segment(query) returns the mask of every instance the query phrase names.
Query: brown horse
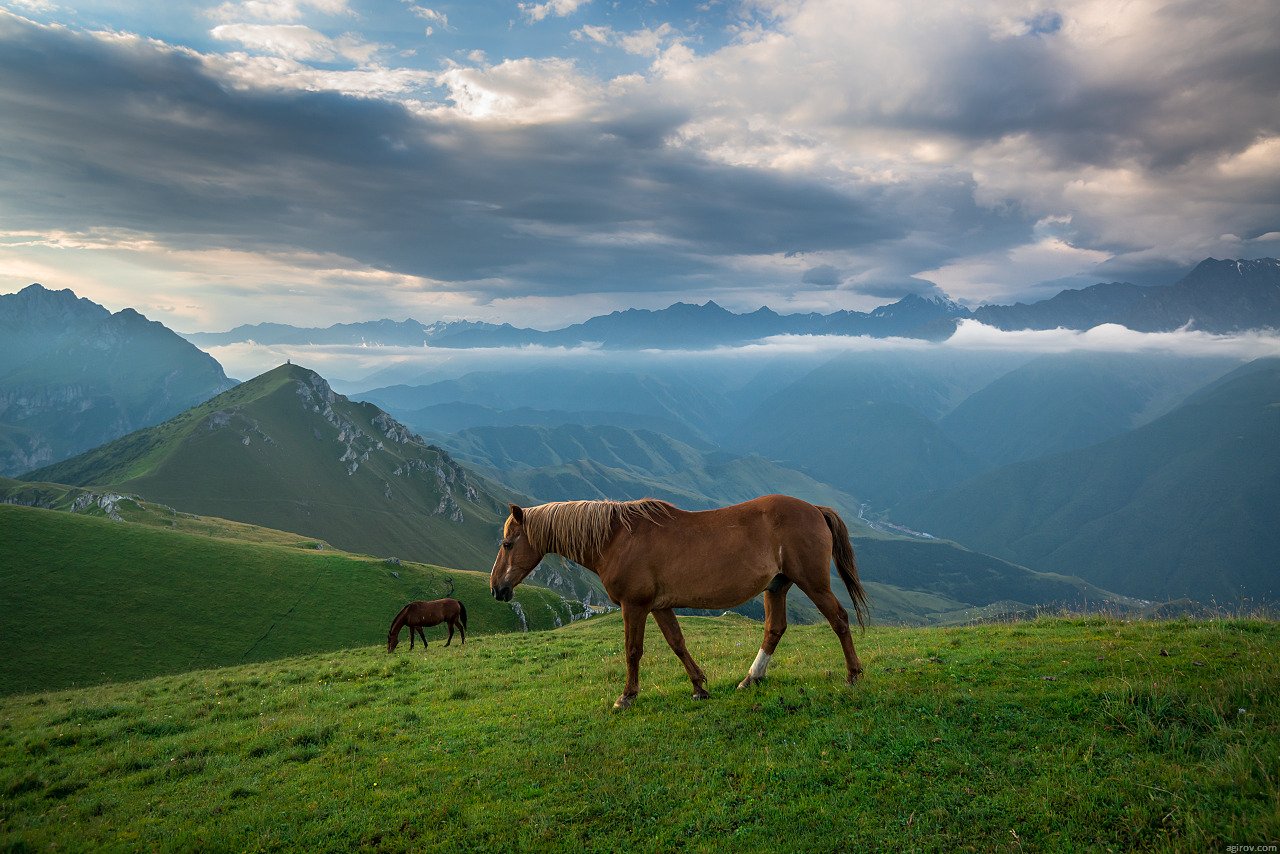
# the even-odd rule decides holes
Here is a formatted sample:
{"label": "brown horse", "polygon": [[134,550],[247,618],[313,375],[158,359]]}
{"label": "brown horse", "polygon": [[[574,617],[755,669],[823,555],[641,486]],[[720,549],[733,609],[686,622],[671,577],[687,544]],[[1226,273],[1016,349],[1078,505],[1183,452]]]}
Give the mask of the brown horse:
{"label": "brown horse", "polygon": [[422,638],[425,650],[427,641],[422,627],[431,627],[446,621],[448,625],[448,637],[445,644],[446,648],[451,642],[456,626],[461,635],[461,642],[465,645],[465,631],[467,623],[467,614],[464,604],[450,597],[431,601],[416,601],[406,604],[395,617],[389,630],[387,648],[389,652],[394,651],[398,645],[400,631],[407,624],[410,629],[411,649],[413,649],[415,632]]}
{"label": "brown horse", "polygon": [[493,597],[510,602],[513,588],[525,579],[547,553],[559,554],[595,571],[623,615],[627,668],[626,686],[614,707],[627,708],[636,695],[646,619],[650,613],[690,677],[696,699],[706,699],[705,675],[687,651],[673,608],[680,607],[722,609],[738,605],[765,591],[765,631],[762,647],[739,689],[761,681],[786,625],[786,593],[797,584],[828,620],[842,644],[850,685],[863,671],[852,642],[847,614],[831,590],[829,566],[832,559],[854,603],[859,625],[865,625],[866,597],[860,582],[846,525],[835,511],[783,495],[770,495],[725,508],[689,513],[660,500],[556,502],[523,509],[512,504],[490,578]]}

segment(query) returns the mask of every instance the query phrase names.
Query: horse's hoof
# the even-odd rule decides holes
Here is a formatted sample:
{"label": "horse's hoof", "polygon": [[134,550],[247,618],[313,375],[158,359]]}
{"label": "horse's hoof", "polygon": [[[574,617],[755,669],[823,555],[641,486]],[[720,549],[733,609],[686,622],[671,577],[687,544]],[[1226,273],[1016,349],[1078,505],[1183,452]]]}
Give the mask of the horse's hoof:
{"label": "horse's hoof", "polygon": [[621,695],[615,702],[613,706],[614,710],[623,710],[629,708],[632,704],[634,698],[626,695]]}
{"label": "horse's hoof", "polygon": [[695,690],[693,694],[693,699],[698,700],[706,700],[710,698],[710,694],[704,689],[700,688]]}
{"label": "horse's hoof", "polygon": [[849,686],[853,686],[857,685],[860,680],[862,676],[861,672],[856,674],[851,674],[848,676],[846,681]]}
{"label": "horse's hoof", "polygon": [[742,690],[750,687],[763,681],[763,678],[754,677],[749,675],[737,685],[737,690]]}

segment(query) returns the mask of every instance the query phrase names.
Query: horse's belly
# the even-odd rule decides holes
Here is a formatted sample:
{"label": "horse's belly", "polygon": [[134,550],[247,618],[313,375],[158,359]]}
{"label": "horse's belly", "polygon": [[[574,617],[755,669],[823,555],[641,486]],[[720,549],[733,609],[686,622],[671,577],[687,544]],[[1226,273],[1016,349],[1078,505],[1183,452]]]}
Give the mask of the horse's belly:
{"label": "horse's belly", "polygon": [[659,602],[655,602],[655,608],[668,607],[715,609],[724,609],[738,606],[762,592],[779,571],[776,566],[761,567],[757,568],[740,568],[736,570],[722,568],[712,571],[682,573],[662,586]]}

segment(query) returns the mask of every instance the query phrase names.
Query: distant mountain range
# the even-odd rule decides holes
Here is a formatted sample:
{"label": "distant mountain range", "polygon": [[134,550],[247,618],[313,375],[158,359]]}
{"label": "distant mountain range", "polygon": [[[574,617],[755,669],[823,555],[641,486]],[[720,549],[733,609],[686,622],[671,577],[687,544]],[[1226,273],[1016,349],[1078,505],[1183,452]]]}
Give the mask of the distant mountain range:
{"label": "distant mountain range", "polygon": [[1220,260],[1209,258],[1199,263],[1187,276],[1170,286],[1144,287],[1122,282],[1099,284],[1080,290],[1066,290],[1047,300],[1031,304],[982,306],[972,316],[985,324],[1008,330],[1065,328],[1088,329],[1103,323],[1112,323],[1145,332],[1174,330],[1186,326],[1207,332],[1222,333],[1247,329],[1280,327],[1280,260],[1269,258],[1253,260]]}
{"label": "distant mountain range", "polygon": [[1081,290],[1064,290],[1052,298],[1031,304],[987,305],[971,310],[943,296],[910,295],[869,312],[780,314],[767,307],[739,315],[711,301],[701,305],[678,303],[662,310],[626,309],[551,331],[469,321],[441,321],[426,325],[412,319],[339,324],[325,328],[304,328],[269,323],[240,326],[226,332],[185,333],[186,338],[202,348],[251,341],[261,344],[353,344],[455,348],[521,346],[526,345],[561,346],[598,345],[614,349],[700,349],[745,343],[779,335],[836,335],[946,340],[962,319],[970,318],[1001,329],[1085,329],[1110,322],[1141,331],[1175,330],[1189,324],[1195,329],[1218,333],[1254,328],[1280,328],[1280,261],[1269,258],[1254,260],[1220,260],[1209,258],[1197,265],[1186,277],[1169,286],[1144,287],[1122,282],[1101,283]]}
{"label": "distant mountain range", "polygon": [[233,386],[215,360],[158,322],[150,321],[130,308],[114,313],[67,290],[53,291],[34,283],[16,294],[0,295],[0,475],[18,473],[70,456],[141,427],[154,425]]}

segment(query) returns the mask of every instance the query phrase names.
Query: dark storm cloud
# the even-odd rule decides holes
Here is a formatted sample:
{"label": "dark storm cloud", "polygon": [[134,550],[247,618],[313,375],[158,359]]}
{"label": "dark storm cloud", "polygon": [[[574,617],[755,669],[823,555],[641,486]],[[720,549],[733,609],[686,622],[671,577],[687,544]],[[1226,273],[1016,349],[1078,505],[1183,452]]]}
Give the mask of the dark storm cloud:
{"label": "dark storm cloud", "polygon": [[803,283],[816,285],[820,287],[834,287],[842,281],[843,275],[838,269],[830,265],[819,265],[808,269],[803,273],[802,278]]}
{"label": "dark storm cloud", "polygon": [[132,38],[107,39],[0,17],[0,158],[0,201],[8,228],[80,229],[103,225],[153,233],[180,247],[294,248],[338,253],[377,268],[452,281],[494,280],[483,287],[520,293],[628,290],[715,273],[719,256],[872,247],[906,235],[907,217],[870,192],[858,198],[809,180],[718,164],[689,151],[660,144],[681,118],[667,110],[639,111],[600,123],[562,123],[494,130],[466,120],[418,116],[398,104],[327,93],[243,91],[222,84],[207,73],[198,56]]}
{"label": "dark storm cloud", "polygon": [[1248,0],[1227,4],[1186,0],[1164,4],[1155,12],[1145,44],[1116,43],[1103,55],[1081,57],[1062,44],[1065,13],[1047,11],[1024,22],[1025,34],[996,38],[980,27],[955,33],[954,38],[931,49],[932,86],[897,112],[882,117],[886,124],[923,132],[941,132],[973,140],[997,140],[1012,134],[1030,133],[1064,165],[1105,165],[1134,161],[1154,170],[1174,169],[1197,157],[1208,157],[1241,151],[1262,135],[1280,131],[1280,53],[1274,45],[1279,20],[1273,0]]}

